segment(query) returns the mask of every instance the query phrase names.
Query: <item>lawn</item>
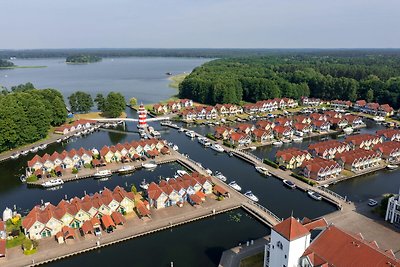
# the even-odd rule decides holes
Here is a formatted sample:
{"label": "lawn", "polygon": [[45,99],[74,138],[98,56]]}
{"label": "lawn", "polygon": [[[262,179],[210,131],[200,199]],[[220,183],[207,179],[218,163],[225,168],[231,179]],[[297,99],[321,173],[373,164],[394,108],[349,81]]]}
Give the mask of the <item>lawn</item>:
{"label": "lawn", "polygon": [[240,263],[240,267],[261,267],[263,266],[264,258],[264,254],[265,253],[261,252],[257,254],[246,258],[242,259]]}
{"label": "lawn", "polygon": [[[26,237],[23,232],[19,232],[21,233],[16,237],[12,239],[6,241],[6,247],[9,248],[15,247],[17,246],[21,246],[24,241],[26,238]],[[16,225],[12,224],[11,220],[8,220],[6,223],[6,231],[9,232],[13,231],[14,230],[20,230],[21,224],[21,220],[20,220],[15,224]]]}
{"label": "lawn", "polygon": [[168,79],[170,80],[169,87],[175,88],[177,89],[179,88],[179,84],[185,79],[185,77],[189,75],[189,73],[181,73],[183,74],[179,74],[169,77]]}
{"label": "lawn", "polygon": [[[92,112],[88,113],[80,114],[75,114],[74,117],[75,120],[84,119],[99,119],[106,118],[101,116],[101,112]],[[123,111],[119,117],[120,118],[126,118],[127,116],[128,115],[124,112]]]}

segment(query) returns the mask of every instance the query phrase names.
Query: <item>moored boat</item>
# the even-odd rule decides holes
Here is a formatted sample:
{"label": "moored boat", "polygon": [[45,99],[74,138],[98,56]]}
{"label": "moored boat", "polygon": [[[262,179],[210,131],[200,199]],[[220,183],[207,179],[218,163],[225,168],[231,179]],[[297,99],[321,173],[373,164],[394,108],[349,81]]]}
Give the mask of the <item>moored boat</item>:
{"label": "moored boat", "polygon": [[387,167],[389,170],[394,170],[398,168],[398,165],[392,164],[388,164]]}
{"label": "moored boat", "polygon": [[301,137],[295,136],[294,135],[292,139],[293,141],[293,142],[297,143],[301,143],[303,140],[303,138]]}
{"label": "moored boat", "polygon": [[38,146],[40,150],[43,150],[47,148],[47,144],[42,144]]}
{"label": "moored boat", "polygon": [[105,169],[107,170],[102,170],[98,171],[93,175],[95,179],[98,179],[111,176],[112,174],[111,170]]}
{"label": "moored boat", "polygon": [[48,188],[61,185],[64,184],[63,180],[59,178],[55,179],[52,179],[41,184],[43,187]]}
{"label": "moored boat", "polygon": [[149,186],[149,183],[145,181],[147,180],[143,179],[143,180],[139,186],[141,186],[139,187],[145,190],[147,190]]}
{"label": "moored boat", "polygon": [[234,189],[238,191],[241,191],[242,188],[234,181],[231,181],[228,185]]}
{"label": "moored boat", "polygon": [[188,137],[192,138],[195,138],[195,134],[194,131],[188,131],[185,133]]}
{"label": "moored boat", "polygon": [[151,161],[147,163],[142,163],[142,167],[146,169],[153,169],[157,167],[157,164],[153,161]]}
{"label": "moored boat", "polygon": [[29,151],[33,153],[36,153],[38,151],[39,147],[32,147]]}
{"label": "moored boat", "polygon": [[283,145],[283,142],[281,141],[277,141],[273,142],[274,147],[275,146],[279,146]]}
{"label": "moored boat", "polygon": [[223,147],[217,143],[215,143],[211,145],[211,149],[212,149],[218,152],[222,152],[221,153],[225,151]]}
{"label": "moored boat", "polygon": [[381,116],[377,116],[373,117],[373,120],[376,122],[384,122],[385,120],[385,118]]}
{"label": "moored boat", "polygon": [[223,182],[227,181],[227,179],[221,172],[217,171],[215,173],[215,177],[222,181],[225,181]]}
{"label": "moored boat", "polygon": [[176,145],[173,145],[172,149],[175,151],[178,151],[179,149],[180,148]]}
{"label": "moored boat", "polygon": [[176,172],[179,176],[183,176],[187,174],[189,174],[184,170],[177,170]]}
{"label": "moored boat", "polygon": [[122,168],[118,169],[118,173],[121,174],[125,174],[129,173],[134,172],[135,168],[129,165],[124,165]]}
{"label": "moored boat", "polygon": [[290,139],[282,139],[282,142],[286,144],[290,143],[293,141]]}
{"label": "moored boat", "polygon": [[292,182],[287,180],[283,180],[283,184],[288,187],[292,189],[295,189],[296,187],[296,185]]}
{"label": "moored boat", "polygon": [[250,146],[249,149],[253,151],[257,149],[257,147],[255,146]]}
{"label": "moored boat", "polygon": [[267,168],[260,166],[255,166],[255,169],[260,173],[264,175],[271,176],[271,175],[268,170]]}
{"label": "moored boat", "polygon": [[12,159],[17,159],[20,155],[20,153],[16,152],[17,153],[13,153],[10,157]]}
{"label": "moored boat", "polygon": [[178,129],[178,132],[184,132],[184,127],[183,129],[182,127]]}
{"label": "moored boat", "polygon": [[26,151],[21,151],[21,153],[20,154],[24,156],[26,156],[29,152],[29,150],[24,150]]}
{"label": "moored boat", "polygon": [[378,204],[378,201],[377,201],[373,199],[369,199],[368,204],[368,205],[372,207]]}
{"label": "moored boat", "polygon": [[307,192],[308,195],[312,198],[319,201],[322,200],[322,196],[320,195],[316,192],[310,190],[310,191]]}
{"label": "moored boat", "polygon": [[257,202],[260,200],[251,192],[253,191],[248,191],[243,194],[250,199],[255,202]]}
{"label": "moored boat", "polygon": [[208,175],[212,175],[213,172],[209,169],[204,170],[206,171]]}
{"label": "moored boat", "polygon": [[59,138],[55,141],[58,143],[62,142],[62,140],[63,139]]}

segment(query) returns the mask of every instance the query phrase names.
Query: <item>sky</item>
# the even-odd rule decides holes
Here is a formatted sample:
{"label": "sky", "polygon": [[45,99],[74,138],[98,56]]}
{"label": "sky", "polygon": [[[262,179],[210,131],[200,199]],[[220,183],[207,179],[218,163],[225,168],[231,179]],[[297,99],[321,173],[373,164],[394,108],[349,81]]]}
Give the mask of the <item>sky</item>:
{"label": "sky", "polygon": [[0,5],[1,14],[0,33],[0,49],[70,48],[400,48],[400,0],[140,0],[1,0]]}

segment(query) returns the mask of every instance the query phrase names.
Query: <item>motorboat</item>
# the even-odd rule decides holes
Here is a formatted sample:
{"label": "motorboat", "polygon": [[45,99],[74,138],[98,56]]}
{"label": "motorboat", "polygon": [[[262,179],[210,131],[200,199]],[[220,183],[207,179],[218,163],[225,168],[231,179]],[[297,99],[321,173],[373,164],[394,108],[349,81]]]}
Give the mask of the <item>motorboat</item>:
{"label": "motorboat", "polygon": [[47,144],[42,144],[38,146],[40,150],[43,150],[47,148]]}
{"label": "motorboat", "polygon": [[174,128],[178,128],[178,125],[176,124],[171,124],[170,126]]}
{"label": "motorboat", "polygon": [[376,122],[384,122],[385,121],[385,117],[380,116],[377,116],[373,117],[373,120]]}
{"label": "motorboat", "polygon": [[93,175],[95,179],[98,179],[108,177],[112,175],[112,174],[111,170],[105,169],[107,170],[102,170],[98,171]]}
{"label": "motorboat", "polygon": [[64,184],[63,180],[59,178],[55,179],[52,179],[41,184],[43,187],[48,188],[61,185]]}
{"label": "motorboat", "polygon": [[179,149],[180,148],[176,145],[173,145],[172,149],[175,151],[178,151]]}
{"label": "motorboat", "polygon": [[277,141],[273,142],[274,147],[275,146],[279,146],[283,145],[283,142],[281,141]]}
{"label": "motorboat", "polygon": [[135,168],[129,165],[124,165],[122,168],[118,169],[118,173],[121,174],[125,174],[129,173],[134,172]]}
{"label": "motorboat", "polygon": [[198,139],[199,143],[206,147],[210,147],[211,145],[211,144],[207,138],[203,137],[199,137]]}
{"label": "motorboat", "polygon": [[55,141],[58,143],[62,142],[62,140],[63,139],[59,138]]}
{"label": "motorboat", "polygon": [[195,133],[192,131],[188,131],[184,134],[187,134],[185,135],[191,138],[195,138]]}
{"label": "motorboat", "polygon": [[298,137],[303,137],[304,133],[305,132],[299,131],[295,131],[295,135],[300,136]]}
{"label": "motorboat", "polygon": [[372,207],[378,204],[378,201],[377,201],[373,199],[369,199],[368,204],[368,205]]}
{"label": "motorboat", "polygon": [[319,200],[318,201],[322,200],[322,196],[316,192],[310,190],[310,191],[307,192],[308,195],[315,200]]}
{"label": "motorboat", "polygon": [[182,127],[178,129],[178,132],[184,132],[184,127],[183,129]]}
{"label": "motorboat", "polygon": [[164,121],[160,122],[160,125],[163,126],[168,126],[172,124],[172,122],[170,121]]}
{"label": "motorboat", "polygon": [[157,164],[153,161],[151,161],[147,163],[142,163],[142,167],[146,169],[153,169],[157,167]]}
{"label": "motorboat", "polygon": [[13,153],[10,157],[12,159],[17,159],[20,155],[20,153],[16,152],[17,153]]}
{"label": "motorboat", "polygon": [[231,181],[228,185],[234,189],[238,191],[241,191],[242,188],[234,181]]}
{"label": "motorboat", "polygon": [[37,152],[39,148],[37,147],[32,147],[29,151],[33,153],[36,153]]}
{"label": "motorboat", "polygon": [[70,136],[66,136],[61,140],[66,141],[70,138]]}
{"label": "motorboat", "polygon": [[248,191],[243,194],[250,199],[255,202],[257,202],[260,200],[251,192],[253,191]]}
{"label": "motorboat", "polygon": [[296,187],[296,185],[292,182],[287,180],[283,180],[283,184],[288,187],[292,189],[295,189]]}
{"label": "motorboat", "polygon": [[110,126],[110,124],[108,123],[104,124],[103,125],[104,128],[109,128]]}
{"label": "motorboat", "polygon": [[212,175],[213,172],[209,169],[207,169],[205,170],[208,175]]}
{"label": "motorboat", "polygon": [[271,175],[268,170],[267,168],[260,166],[255,166],[255,169],[260,173],[264,175],[271,176]]}
{"label": "motorboat", "polygon": [[398,168],[398,165],[394,164],[388,164],[387,167],[389,170],[394,170]]}
{"label": "motorboat", "polygon": [[20,177],[20,181],[23,183],[26,182],[26,175],[22,174]]}
{"label": "motorboat", "polygon": [[170,141],[167,145],[172,148],[174,144],[171,142]]}
{"label": "motorboat", "polygon": [[343,131],[345,134],[349,134],[353,133],[354,129],[351,127],[347,127],[343,129]]}
{"label": "motorboat", "polygon": [[176,172],[179,176],[183,176],[187,174],[189,174],[184,170],[177,170]]}
{"label": "motorboat", "polygon": [[222,181],[225,181],[223,182],[227,181],[227,179],[221,172],[217,171],[215,173],[215,177]]}
{"label": "motorboat", "polygon": [[151,133],[153,136],[154,137],[161,137],[161,136],[160,132],[156,131],[152,131]]}
{"label": "motorboat", "polygon": [[234,156],[233,152],[229,152],[229,156],[232,157]]}
{"label": "motorboat", "polygon": [[24,150],[26,151],[21,151],[21,153],[20,154],[24,156],[26,156],[29,152],[29,150]]}
{"label": "motorboat", "polygon": [[286,144],[290,143],[293,141],[290,139],[282,139],[282,142]]}
{"label": "motorboat", "polygon": [[297,143],[301,143],[303,140],[303,138],[301,137],[295,136],[294,135],[292,139],[293,141],[293,142]]}
{"label": "motorboat", "polygon": [[222,152],[221,153],[225,151],[223,147],[217,143],[215,143],[211,145],[211,149],[212,149],[218,152]]}
{"label": "motorboat", "polygon": [[82,134],[79,132],[78,132],[74,133],[75,138],[76,137],[78,137]]}
{"label": "motorboat", "polygon": [[257,147],[255,146],[250,146],[249,149],[253,151],[257,149]]}
{"label": "motorboat", "polygon": [[144,190],[147,190],[149,186],[149,183],[145,181],[147,180],[144,179],[143,180],[139,186],[141,188]]}

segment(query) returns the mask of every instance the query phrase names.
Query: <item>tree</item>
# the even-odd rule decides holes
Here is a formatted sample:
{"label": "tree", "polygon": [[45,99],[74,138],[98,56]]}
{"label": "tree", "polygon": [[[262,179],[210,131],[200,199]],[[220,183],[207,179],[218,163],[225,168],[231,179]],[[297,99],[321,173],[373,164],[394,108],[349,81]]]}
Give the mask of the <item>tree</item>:
{"label": "tree", "polygon": [[104,94],[99,93],[96,96],[95,100],[94,98],[94,103],[95,101],[97,105],[97,109],[101,111],[105,109],[105,103],[106,101],[103,95]]}
{"label": "tree", "polygon": [[134,184],[133,186],[132,184],[131,189],[131,193],[132,191],[135,195],[137,193],[137,189]]}
{"label": "tree", "polygon": [[73,112],[77,112],[86,113],[90,111],[90,110],[93,106],[93,101],[91,95],[81,91],[77,91],[69,96],[68,98],[72,113]]}
{"label": "tree", "polygon": [[132,97],[129,102],[130,104],[130,106],[134,106],[137,105],[137,99],[133,97]]}
{"label": "tree", "polygon": [[366,94],[365,100],[368,102],[372,102],[374,98],[374,93],[372,89],[369,89]]}
{"label": "tree", "polygon": [[107,97],[105,101],[104,109],[102,111],[107,117],[116,118],[114,117],[119,117],[121,114],[125,109],[125,104],[126,106],[125,100],[121,93],[111,92],[107,95]]}

